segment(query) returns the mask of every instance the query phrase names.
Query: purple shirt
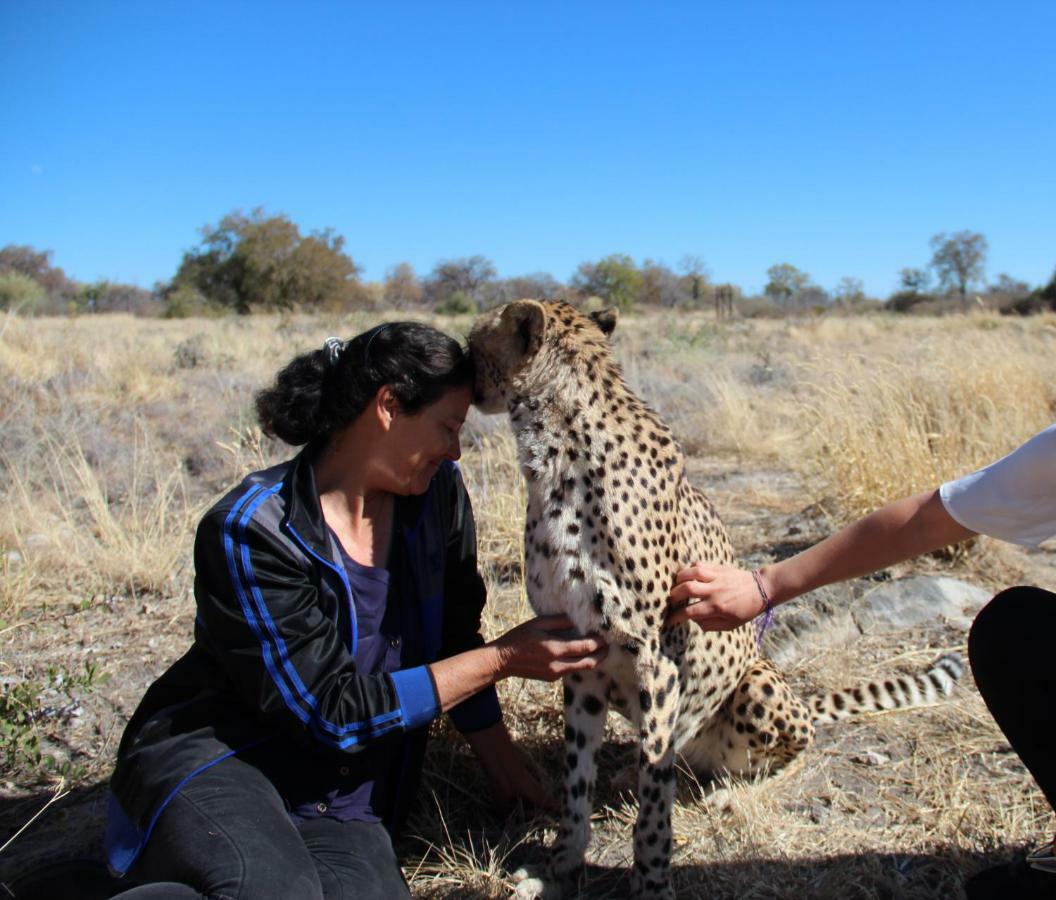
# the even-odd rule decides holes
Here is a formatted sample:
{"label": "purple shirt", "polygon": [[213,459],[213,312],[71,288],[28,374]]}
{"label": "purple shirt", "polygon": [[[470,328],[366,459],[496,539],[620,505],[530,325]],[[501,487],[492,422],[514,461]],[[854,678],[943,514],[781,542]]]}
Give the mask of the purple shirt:
{"label": "purple shirt", "polygon": [[[353,598],[357,628],[357,640],[354,660],[360,673],[394,672],[402,668],[403,630],[398,601],[398,592],[393,589],[389,568],[364,566],[349,556],[335,536],[334,541],[338,546]],[[370,822],[381,821],[374,808],[385,808],[384,796],[391,788],[393,761],[398,756],[389,740],[365,747],[355,765],[339,767],[336,779],[319,795],[293,804],[290,810],[291,818],[300,821],[325,815],[340,821],[356,820]]]}

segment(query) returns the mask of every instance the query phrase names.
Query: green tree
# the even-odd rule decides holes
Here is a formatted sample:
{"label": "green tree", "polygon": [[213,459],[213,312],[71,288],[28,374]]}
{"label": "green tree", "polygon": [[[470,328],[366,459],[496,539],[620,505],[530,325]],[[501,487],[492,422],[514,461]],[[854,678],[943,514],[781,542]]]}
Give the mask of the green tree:
{"label": "green tree", "polygon": [[622,311],[628,311],[632,308],[643,286],[643,278],[641,273],[636,267],[631,257],[624,254],[613,254],[603,258],[596,263],[584,262],[578,268],[570,283],[574,289],[587,296],[597,296],[610,305],[614,305]]}
{"label": "green tree", "polygon": [[764,294],[772,299],[780,305],[789,306],[800,299],[800,295],[805,291],[810,282],[809,274],[799,271],[794,265],[786,263],[772,265],[767,271],[768,281],[764,289]]}
{"label": "green tree", "polygon": [[942,286],[947,290],[956,288],[960,295],[962,308],[967,307],[967,290],[970,285],[981,280],[984,276],[986,255],[988,251],[988,243],[982,234],[965,230],[948,236],[944,232],[931,237],[930,243],[933,253],[931,264],[937,275]]}
{"label": "green tree", "polygon": [[38,251],[27,245],[8,244],[0,250],[0,272],[15,272],[31,279],[41,286],[46,294],[57,299],[61,297],[75,295],[77,288],[76,284],[66,277],[62,269],[51,264],[52,250]]}
{"label": "green tree", "polygon": [[363,305],[363,289],[358,280],[359,268],[344,252],[344,239],[328,229],[303,236],[297,226],[285,215],[267,216],[257,207],[249,216],[237,210],[224,217],[218,225],[202,228],[202,245],[185,254],[178,270],[167,292],[167,296],[187,287],[195,289],[208,303],[244,314],[257,310],[287,310],[299,307],[338,310]]}
{"label": "green tree", "polygon": [[34,298],[30,304],[22,307],[24,311],[32,310],[37,313],[50,314],[60,314],[77,305],[79,285],[67,277],[62,269],[51,264],[52,250],[39,251],[30,246],[10,244],[0,249],[0,273],[14,274],[30,279],[42,289],[39,297],[33,292]]}

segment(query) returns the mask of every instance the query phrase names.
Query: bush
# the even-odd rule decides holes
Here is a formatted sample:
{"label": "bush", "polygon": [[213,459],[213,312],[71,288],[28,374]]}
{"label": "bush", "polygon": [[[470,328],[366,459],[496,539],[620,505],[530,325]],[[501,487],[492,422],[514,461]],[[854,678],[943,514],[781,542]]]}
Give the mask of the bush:
{"label": "bush", "polygon": [[460,315],[476,313],[477,307],[473,300],[462,292],[455,292],[442,302],[435,307],[435,313],[442,315]]}
{"label": "bush", "polygon": [[0,310],[8,310],[14,312],[33,312],[44,299],[46,293],[43,287],[33,279],[17,272],[11,271],[0,272]]}
{"label": "bush", "polygon": [[1029,295],[1015,300],[1002,306],[999,311],[1003,314],[1029,315],[1048,311],[1056,311],[1056,272],[1048,285],[1033,292]]}
{"label": "bush", "polygon": [[899,313],[904,313],[909,312],[916,306],[932,298],[930,295],[912,290],[906,290],[895,293],[887,300],[886,305],[889,310]]}
{"label": "bush", "polygon": [[165,298],[164,318],[217,317],[225,314],[227,310],[210,301],[207,297],[194,287],[188,284],[184,284],[171,291]]}

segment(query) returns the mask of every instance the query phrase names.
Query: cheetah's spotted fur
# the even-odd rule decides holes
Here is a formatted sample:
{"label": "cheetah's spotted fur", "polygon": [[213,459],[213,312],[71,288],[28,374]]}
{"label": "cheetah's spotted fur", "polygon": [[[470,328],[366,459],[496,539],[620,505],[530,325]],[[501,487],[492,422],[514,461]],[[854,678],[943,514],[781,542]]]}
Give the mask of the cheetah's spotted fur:
{"label": "cheetah's spotted fur", "polygon": [[570,676],[564,683],[566,766],[562,819],[550,866],[551,874],[560,880],[579,870],[589,841],[596,754],[610,706],[639,728],[638,814],[634,832],[633,894],[640,897],[670,897],[671,814],[676,752],[696,770],[749,775],[782,767],[812,742],[815,723],[866,710],[914,705],[950,691],[961,670],[958,660],[943,660],[923,676],[871,685],[801,701],[769,660],[759,657],[751,627],[709,634],[688,625],[663,627],[667,593],[679,568],[696,560],[733,563],[732,546],[712,505],[686,478],[682,453],[665,423],[629,389],[612,357],[607,337],[617,322],[613,310],[586,316],[566,303],[523,300],[493,310],[475,323],[469,343],[477,368],[478,405],[485,411],[508,411],[529,491],[525,536],[528,598],[537,614],[566,613],[581,632],[601,632],[611,647],[599,670]]}

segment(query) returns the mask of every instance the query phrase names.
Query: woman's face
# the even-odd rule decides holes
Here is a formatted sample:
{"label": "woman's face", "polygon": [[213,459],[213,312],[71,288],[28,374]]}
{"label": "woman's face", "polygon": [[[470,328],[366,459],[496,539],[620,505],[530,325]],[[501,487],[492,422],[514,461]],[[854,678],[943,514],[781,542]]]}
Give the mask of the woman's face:
{"label": "woman's face", "polygon": [[395,483],[392,490],[400,494],[420,494],[426,491],[432,478],[445,460],[458,460],[461,454],[459,435],[472,398],[471,385],[451,389],[434,402],[412,415],[397,411],[392,420],[386,444]]}

